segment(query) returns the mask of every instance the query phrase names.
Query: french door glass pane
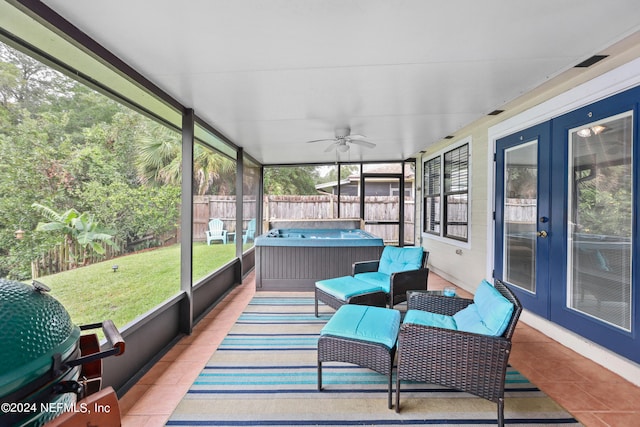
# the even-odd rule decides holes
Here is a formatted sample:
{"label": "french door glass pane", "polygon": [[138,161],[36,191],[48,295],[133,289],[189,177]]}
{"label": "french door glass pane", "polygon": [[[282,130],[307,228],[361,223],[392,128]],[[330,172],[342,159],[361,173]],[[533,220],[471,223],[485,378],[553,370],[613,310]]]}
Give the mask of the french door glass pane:
{"label": "french door glass pane", "polygon": [[631,252],[633,190],[632,185],[633,168],[632,153],[632,113],[628,112],[569,131],[569,186],[568,262],[567,299],[569,307],[626,330],[630,330],[631,316]]}
{"label": "french door glass pane", "polygon": [[536,250],[538,179],[538,141],[532,141],[505,150],[504,157],[505,178],[504,187],[504,211],[503,277],[507,282],[535,294],[536,288]]}

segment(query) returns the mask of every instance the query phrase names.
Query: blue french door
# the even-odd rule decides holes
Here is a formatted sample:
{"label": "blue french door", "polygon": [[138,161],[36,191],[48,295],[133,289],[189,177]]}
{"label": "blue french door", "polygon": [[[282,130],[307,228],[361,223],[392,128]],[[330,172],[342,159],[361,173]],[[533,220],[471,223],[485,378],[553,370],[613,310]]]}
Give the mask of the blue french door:
{"label": "blue french door", "polygon": [[496,223],[494,276],[509,284],[526,308],[546,318],[549,312],[549,242],[553,236],[552,221],[550,214],[550,178],[549,174],[550,124],[544,123],[498,140],[496,144],[496,204],[495,209]]}
{"label": "blue french door", "polygon": [[640,88],[636,88],[560,116],[552,121],[552,154],[551,175],[555,185],[552,195],[552,217],[564,217],[558,238],[552,240],[551,257],[554,261],[550,283],[550,319],[559,324],[632,360],[640,361],[640,339],[637,335],[638,321],[637,263],[634,259],[638,238],[638,173],[636,164],[638,145],[638,103],[640,99]]}
{"label": "blue french door", "polygon": [[638,143],[640,88],[635,88],[571,112],[496,141],[495,277],[503,280],[512,288],[527,309],[636,362],[640,362],[639,311],[637,244],[640,227],[639,202]]}

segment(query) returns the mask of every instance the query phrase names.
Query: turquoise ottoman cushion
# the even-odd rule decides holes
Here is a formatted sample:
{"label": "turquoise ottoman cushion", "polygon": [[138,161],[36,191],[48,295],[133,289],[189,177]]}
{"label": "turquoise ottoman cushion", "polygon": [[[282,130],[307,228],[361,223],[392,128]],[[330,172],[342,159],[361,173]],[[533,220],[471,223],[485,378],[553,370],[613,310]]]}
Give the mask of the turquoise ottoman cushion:
{"label": "turquoise ottoman cushion", "polygon": [[395,346],[399,329],[400,321],[400,311],[393,309],[356,305],[345,305],[340,307],[320,332],[321,335],[329,335],[344,338],[366,341],[381,344],[390,349]]}
{"label": "turquoise ottoman cushion", "polygon": [[351,276],[344,276],[341,277],[324,280],[316,282],[316,287],[322,291],[340,300],[346,301],[353,296],[376,292],[384,291],[379,285],[359,280]]}

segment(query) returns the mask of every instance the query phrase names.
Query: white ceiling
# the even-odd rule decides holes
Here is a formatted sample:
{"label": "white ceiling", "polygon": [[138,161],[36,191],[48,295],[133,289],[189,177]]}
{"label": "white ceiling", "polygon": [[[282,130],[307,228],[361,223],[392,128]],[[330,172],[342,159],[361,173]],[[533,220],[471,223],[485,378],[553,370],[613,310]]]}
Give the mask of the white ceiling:
{"label": "white ceiling", "polygon": [[372,149],[355,146],[339,156],[342,161],[404,160],[509,102],[640,29],[640,13],[637,0],[482,0],[395,0],[109,0],[44,0],[43,2],[161,88],[263,164],[326,162],[336,161],[336,151],[324,152],[329,143],[306,144],[307,140],[333,137],[334,129],[347,126],[378,145]]}

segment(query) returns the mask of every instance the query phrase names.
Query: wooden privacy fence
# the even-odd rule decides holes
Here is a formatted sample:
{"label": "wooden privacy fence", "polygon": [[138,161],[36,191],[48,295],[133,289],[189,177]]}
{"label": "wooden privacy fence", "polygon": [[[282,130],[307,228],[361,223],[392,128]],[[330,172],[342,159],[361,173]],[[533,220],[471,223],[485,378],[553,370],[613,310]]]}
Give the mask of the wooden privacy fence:
{"label": "wooden privacy fence", "polygon": [[[263,215],[265,220],[332,219],[338,218],[338,199],[336,195],[270,195],[263,198]],[[235,196],[199,196],[194,199],[194,241],[205,241],[205,232],[208,226],[208,221],[212,218],[218,218],[223,221],[227,230],[231,232],[238,232],[235,228]],[[399,211],[398,196],[368,196],[365,200],[365,218],[381,221],[397,221],[399,217]],[[340,218],[360,218],[360,198],[356,196],[342,196],[340,202]],[[368,231],[382,238],[386,241],[398,241],[397,227],[372,224],[367,226]],[[415,201],[405,201],[405,235],[413,236],[413,231],[415,224],[414,211]],[[242,229],[246,229],[248,222],[256,216],[255,212],[256,208],[255,198],[246,197],[243,203],[244,217]]]}
{"label": "wooden privacy fence", "polygon": [[[266,221],[278,219],[331,219],[338,218],[338,199],[336,195],[296,195],[276,196],[272,195],[263,197],[263,213]],[[235,225],[236,196],[196,196],[194,200],[193,241],[206,241],[205,234],[210,218],[220,218],[229,232],[237,232]],[[74,268],[69,247],[60,244],[32,262],[32,278],[56,273]],[[368,196],[365,200],[365,218],[383,221],[397,221],[399,216],[398,196]],[[537,208],[536,199],[506,199],[504,222],[528,224],[536,222]],[[340,218],[360,218],[360,198],[356,196],[341,196]],[[366,230],[388,242],[398,242],[397,227],[381,224],[368,224]],[[415,220],[415,201],[405,199],[405,241],[411,241],[414,234]],[[86,259],[88,264],[113,258],[121,255],[125,252],[122,244],[117,242],[117,249],[106,245],[106,254],[101,256],[93,254]],[[243,199],[244,218],[242,228],[246,229],[250,220],[256,217],[256,208],[255,197],[248,196]],[[448,213],[457,219],[466,221],[467,209],[466,203],[457,205]],[[177,235],[172,235],[172,242],[176,241]],[[77,247],[74,253],[81,253]],[[75,261],[81,264],[82,258]]]}
{"label": "wooden privacy fence", "polygon": [[[271,195],[263,197],[263,215],[266,221],[278,219],[331,219],[338,218],[338,197],[334,195]],[[205,232],[210,218],[220,218],[228,231],[235,232],[235,196],[199,196],[194,201],[194,241],[205,241]],[[399,217],[398,196],[368,196],[365,200],[365,218],[383,221],[397,221]],[[530,223],[536,221],[537,208],[535,199],[507,199],[505,210],[505,222]],[[340,218],[360,218],[360,196],[341,196],[340,205]],[[397,227],[380,224],[369,224],[366,230],[388,242],[398,242]],[[405,200],[405,239],[412,239],[415,228],[415,200]],[[466,202],[450,203],[448,215],[451,223],[468,221],[468,206]],[[246,197],[243,203],[244,214],[243,229],[247,228],[247,223],[254,218],[256,209],[255,198]],[[469,228],[465,226],[452,226],[460,229],[458,233],[466,233]],[[439,203],[436,208],[439,213]]]}
{"label": "wooden privacy fence", "polygon": [[[106,252],[102,255],[91,253],[86,256],[86,259],[83,255],[83,250],[79,244],[74,244],[73,248],[67,244],[60,243],[40,256],[35,260],[31,262],[32,279],[65,271],[84,265],[92,264],[96,262],[102,261],[117,257],[123,253],[122,244],[116,241],[115,247],[104,244]],[[72,253],[77,255],[74,261]]]}
{"label": "wooden privacy fence", "polygon": [[[194,196],[193,207],[193,241],[206,241],[206,235],[205,233],[208,228],[208,222],[214,218],[218,218],[224,222],[224,228],[229,232],[237,232],[236,227],[236,196]],[[246,196],[243,201],[244,220],[242,226],[242,230],[246,229],[250,220],[256,217],[256,201],[255,197]]]}
{"label": "wooden privacy fence", "polygon": [[512,223],[535,224],[537,221],[537,199],[522,199],[506,198],[504,220],[506,222]]}

